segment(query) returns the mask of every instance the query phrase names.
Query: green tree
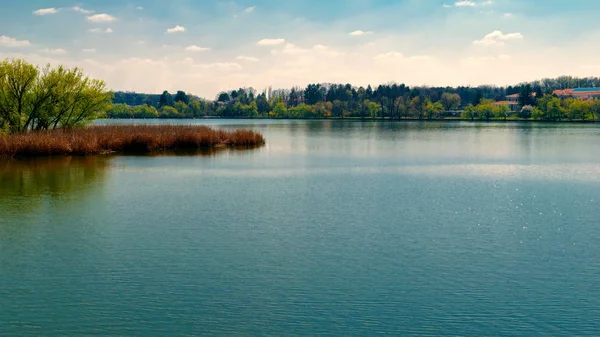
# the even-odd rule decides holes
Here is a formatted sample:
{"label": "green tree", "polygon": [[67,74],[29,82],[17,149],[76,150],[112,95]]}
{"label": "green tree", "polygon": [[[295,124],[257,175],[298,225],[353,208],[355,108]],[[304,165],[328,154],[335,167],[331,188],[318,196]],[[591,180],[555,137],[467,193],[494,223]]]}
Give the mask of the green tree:
{"label": "green tree", "polygon": [[320,101],[323,101],[325,97],[326,93],[325,88],[321,87],[321,85],[319,84],[309,84],[305,90],[304,91],[304,96],[306,104],[313,105]]}
{"label": "green tree", "polygon": [[344,114],[345,106],[344,102],[343,102],[339,100],[334,100],[332,104],[332,115],[338,117],[344,118]]}
{"label": "green tree", "polygon": [[280,118],[286,118],[288,115],[287,108],[283,102],[280,102],[275,105],[272,112],[273,117]]}
{"label": "green tree", "polygon": [[484,119],[488,122],[494,115],[495,107],[493,103],[494,103],[494,101],[487,99],[482,99],[479,105],[476,106],[477,111],[480,118],[480,119]]}
{"label": "green tree", "polygon": [[173,106],[173,100],[172,96],[169,92],[165,90],[161,95],[159,101],[159,108],[165,107],[168,106]]}
{"label": "green tree", "polygon": [[518,99],[518,103],[520,106],[533,105],[535,104],[535,100],[531,86],[531,85],[528,84],[523,86],[522,87],[519,93]]}
{"label": "green tree", "polygon": [[506,122],[510,110],[509,106],[505,104],[497,104],[495,105],[494,106],[494,116],[499,118],[503,118]]}
{"label": "green tree", "polygon": [[529,105],[526,105],[521,108],[518,113],[518,117],[524,119],[530,119],[532,116],[533,106]]}
{"label": "green tree", "polygon": [[69,69],[60,66],[54,69],[49,66],[40,69],[20,59],[13,59],[0,62],[0,125],[10,133],[18,133],[33,130],[43,130],[60,128],[69,128],[85,124],[103,114],[109,109],[113,93],[107,90],[103,81],[94,80],[84,76],[83,72],[79,68]]}
{"label": "green tree", "polygon": [[217,101],[222,103],[226,103],[230,101],[231,99],[230,95],[226,92],[221,92],[218,96]]}
{"label": "green tree", "polygon": [[445,111],[455,110],[459,108],[461,101],[459,94],[443,93],[440,99],[440,103],[442,104]]}
{"label": "green tree", "polygon": [[158,116],[158,111],[154,107],[144,104],[144,105],[133,107],[133,114],[134,118],[157,118]]}
{"label": "green tree", "polygon": [[565,118],[566,113],[566,109],[563,107],[562,102],[558,97],[552,97],[546,106],[545,116],[550,120],[556,121],[557,120],[559,121]]}
{"label": "green tree", "polygon": [[400,118],[405,117],[408,115],[408,109],[405,102],[404,97],[401,96],[397,98],[396,99],[394,103],[395,108],[398,113],[398,119],[402,119]]}
{"label": "green tree", "polygon": [[600,99],[599,99],[596,98],[591,101],[590,111],[591,117],[592,120],[596,120],[598,118],[600,111]]}
{"label": "green tree", "polygon": [[186,115],[194,118],[198,118],[203,117],[207,115],[207,107],[205,102],[200,103],[202,102],[195,100],[191,100],[187,107]]}
{"label": "green tree", "polygon": [[257,105],[255,101],[254,101],[249,104],[245,106],[244,107],[244,116],[253,118],[258,116],[258,109]]}
{"label": "green tree", "polygon": [[414,118],[418,118],[419,120],[423,119],[425,112],[427,104],[427,102],[425,98],[420,96],[416,96],[410,101],[409,110],[410,115]]}
{"label": "green tree", "polygon": [[433,103],[433,102],[428,99],[426,99],[426,105],[424,114],[427,119],[437,119],[441,114],[444,110],[442,103],[438,102]]}
{"label": "green tree", "polygon": [[178,111],[178,110],[173,107],[169,106],[163,106],[159,111],[159,117],[162,118],[180,118],[181,116]]}
{"label": "green tree", "polygon": [[175,108],[180,116],[191,117],[193,116],[187,116],[188,107],[187,104],[182,101],[177,101],[173,104],[173,108]]}
{"label": "green tree", "polygon": [[586,101],[572,98],[568,98],[565,102],[566,108],[566,115],[569,120],[585,120],[592,110],[592,101]]}
{"label": "green tree", "polygon": [[378,103],[369,100],[365,100],[364,104],[365,104],[368,115],[372,118],[376,118],[380,110],[380,107]]}
{"label": "green tree", "polygon": [[478,117],[478,111],[476,107],[472,104],[470,104],[466,106],[464,110],[461,114],[461,118],[465,119],[469,119],[472,121],[476,118]]}
{"label": "green tree", "polygon": [[183,91],[177,91],[177,92],[173,100],[174,103],[178,102],[182,102],[186,104],[186,105],[189,104],[190,100],[187,94]]}
{"label": "green tree", "polygon": [[531,113],[531,117],[535,120],[542,120],[546,119],[546,115],[544,111],[537,107],[532,107]]}
{"label": "green tree", "polygon": [[269,111],[271,111],[271,106],[266,98],[266,93],[261,93],[263,94],[258,95],[255,102],[256,102],[258,112],[261,116],[268,115]]}
{"label": "green tree", "polygon": [[316,117],[319,118],[324,118],[331,117],[332,115],[332,109],[333,107],[331,102],[318,102],[318,103],[314,105],[314,112]]}

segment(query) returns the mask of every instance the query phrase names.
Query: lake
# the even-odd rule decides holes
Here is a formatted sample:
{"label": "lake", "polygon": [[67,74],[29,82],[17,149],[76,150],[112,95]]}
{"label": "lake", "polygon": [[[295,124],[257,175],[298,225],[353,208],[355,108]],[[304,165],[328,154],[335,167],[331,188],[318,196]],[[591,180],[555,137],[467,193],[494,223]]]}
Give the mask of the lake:
{"label": "lake", "polygon": [[0,162],[0,335],[372,335],[382,333],[398,335],[524,336],[600,335],[600,125],[515,123],[231,120],[131,121],[99,121],[99,123],[198,123],[227,129],[246,128],[262,132],[268,141],[265,147],[246,151],[223,151],[193,156],[131,156],[48,159]]}

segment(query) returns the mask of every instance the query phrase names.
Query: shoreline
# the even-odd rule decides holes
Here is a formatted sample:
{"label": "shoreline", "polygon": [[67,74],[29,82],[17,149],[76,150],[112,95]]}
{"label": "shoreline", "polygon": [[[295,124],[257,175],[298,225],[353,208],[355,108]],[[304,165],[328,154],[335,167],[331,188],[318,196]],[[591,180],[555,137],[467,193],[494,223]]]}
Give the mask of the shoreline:
{"label": "shoreline", "polygon": [[458,122],[473,123],[517,123],[564,124],[593,124],[600,123],[600,119],[594,120],[564,120],[558,121],[523,119],[501,119],[479,120],[480,119],[471,120],[456,118],[428,119],[422,119],[408,118],[404,119],[378,118],[369,117],[369,118],[354,117],[342,118],[338,117],[326,118],[281,118],[259,117],[230,117],[209,116],[200,118],[100,118],[99,121],[104,120],[266,120],[289,121],[336,121],[371,122],[375,121],[382,122],[449,122],[454,123]]}

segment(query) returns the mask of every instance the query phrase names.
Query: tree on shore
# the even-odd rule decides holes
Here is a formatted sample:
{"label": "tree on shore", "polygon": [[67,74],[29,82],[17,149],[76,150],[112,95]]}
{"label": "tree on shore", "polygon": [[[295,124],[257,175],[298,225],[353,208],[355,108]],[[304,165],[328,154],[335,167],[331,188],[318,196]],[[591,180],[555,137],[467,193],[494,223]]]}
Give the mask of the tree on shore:
{"label": "tree on shore", "polygon": [[445,111],[455,110],[459,108],[460,107],[461,99],[459,95],[458,94],[444,93],[443,93],[441,97],[440,102],[443,106]]}
{"label": "tree on shore", "polygon": [[60,128],[69,128],[86,124],[108,109],[111,103],[112,92],[108,91],[103,81],[87,78],[79,68],[68,69],[61,66],[52,69],[49,64],[41,69],[20,59],[11,59],[0,62],[0,131],[8,133],[21,133],[33,130],[44,130]]}
{"label": "tree on shore", "polygon": [[174,102],[172,96],[169,92],[165,90],[161,95],[159,101],[158,107],[160,108],[168,106],[173,106]]}

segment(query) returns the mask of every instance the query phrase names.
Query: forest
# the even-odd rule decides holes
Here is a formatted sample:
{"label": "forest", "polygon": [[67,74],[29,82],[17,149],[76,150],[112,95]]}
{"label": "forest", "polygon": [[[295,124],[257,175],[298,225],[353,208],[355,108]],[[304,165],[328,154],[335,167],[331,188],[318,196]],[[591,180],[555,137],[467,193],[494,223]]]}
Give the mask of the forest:
{"label": "forest", "polygon": [[[600,77],[578,78],[564,76],[553,79],[546,79],[504,87],[496,86],[422,87],[409,87],[404,84],[389,83],[377,86],[354,86],[350,84],[310,84],[305,87],[295,87],[288,89],[266,89],[260,92],[252,88],[244,88],[220,93],[212,101],[180,91],[173,95],[166,90],[161,94],[142,94],[131,92],[115,92],[113,104],[103,117],[110,118],[197,118],[210,117],[233,118],[306,118],[413,119],[421,120],[432,119],[498,120],[516,119],[521,120],[597,120],[600,107],[599,99],[582,100],[566,97],[560,98],[552,94],[554,90],[583,87],[600,87]],[[518,94],[518,108],[511,109],[508,105],[495,102],[506,101],[506,95]]]}

